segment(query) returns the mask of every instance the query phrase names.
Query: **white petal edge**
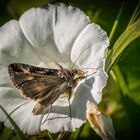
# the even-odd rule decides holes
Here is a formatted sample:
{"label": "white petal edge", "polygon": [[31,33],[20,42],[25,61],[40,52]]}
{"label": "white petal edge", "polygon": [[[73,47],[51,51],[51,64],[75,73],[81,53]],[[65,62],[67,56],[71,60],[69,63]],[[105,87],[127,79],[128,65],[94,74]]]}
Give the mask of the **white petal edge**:
{"label": "white petal edge", "polygon": [[102,99],[102,91],[104,87],[105,87],[107,82],[108,76],[104,71],[98,71],[95,76],[96,77],[92,77],[88,79],[85,83],[91,90],[92,98],[95,100],[96,104],[100,103],[100,102]]}
{"label": "white petal edge", "polygon": [[[99,65],[99,63],[97,62],[104,60],[106,56],[106,51],[108,44],[109,46],[109,41],[106,32],[101,29],[99,25],[92,23],[93,24],[88,24],[79,35],[75,41],[73,46],[72,48],[71,55],[71,59],[74,64],[76,60],[76,64],[75,65],[80,68],[89,68],[97,69]],[[100,65],[100,66],[102,70],[104,66],[104,63],[102,63],[103,65]],[[77,59],[78,57],[78,61]]]}

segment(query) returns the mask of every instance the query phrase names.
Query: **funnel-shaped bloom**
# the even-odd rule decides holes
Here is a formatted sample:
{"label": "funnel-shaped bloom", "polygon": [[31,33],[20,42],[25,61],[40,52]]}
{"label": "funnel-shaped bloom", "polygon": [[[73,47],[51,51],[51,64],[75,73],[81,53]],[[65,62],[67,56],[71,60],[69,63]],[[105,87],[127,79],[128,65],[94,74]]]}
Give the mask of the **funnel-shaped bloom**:
{"label": "funnel-shaped bloom", "polygon": [[[86,104],[87,100],[91,100],[97,104],[100,102],[102,95],[101,93],[103,88],[106,84],[107,76],[104,70],[105,55],[106,49],[109,44],[108,38],[106,32],[101,29],[98,25],[91,23],[89,19],[80,9],[58,3],[54,5],[47,5],[46,7],[38,8],[33,8],[27,11],[20,17],[19,21],[15,20],[11,20],[0,28],[0,98],[0,103],[6,110],[24,133],[32,134],[36,134],[44,130],[49,130],[50,132],[67,131],[74,131],[84,123],[86,119]],[[97,69],[97,73],[93,76],[84,80],[75,88],[71,102],[71,119],[69,116],[69,106],[67,98],[61,98],[55,101],[49,114],[50,115],[45,114],[33,115],[32,110],[35,105],[34,101],[24,98],[13,86],[9,77],[8,72],[8,65],[12,63],[23,63],[36,66],[42,66],[48,68],[55,68],[55,62],[66,68],[70,70],[75,62],[75,68],[82,69],[87,73],[89,73],[93,70]],[[8,127],[12,127],[9,121],[5,117],[5,116],[0,109],[0,120],[5,122],[3,123]],[[49,117],[45,123],[41,123],[45,120],[47,116]],[[84,69],[85,68],[92,68],[90,69]]]}

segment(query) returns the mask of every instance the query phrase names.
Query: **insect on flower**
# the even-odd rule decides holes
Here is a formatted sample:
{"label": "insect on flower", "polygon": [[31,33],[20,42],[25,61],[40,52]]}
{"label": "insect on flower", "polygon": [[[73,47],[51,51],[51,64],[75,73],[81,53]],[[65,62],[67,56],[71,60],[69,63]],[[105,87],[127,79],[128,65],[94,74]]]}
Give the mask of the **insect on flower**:
{"label": "insect on flower", "polygon": [[[8,69],[9,75],[14,85],[20,92],[24,97],[35,101],[36,103],[32,111],[33,114],[36,115],[49,108],[48,112],[48,116],[51,109],[52,105],[61,95],[65,94],[69,97],[68,98],[70,113],[70,118],[71,116],[70,99],[74,89],[81,80],[89,76],[94,74],[95,72],[89,75],[85,76],[85,72],[83,70],[79,69],[75,69],[69,70],[64,68],[60,65],[57,62],[56,65],[60,68],[58,69],[54,69],[38,67],[26,64],[18,63],[13,63],[8,66]],[[87,47],[85,50],[83,50],[76,60],[74,64],[76,63],[82,53],[88,49]]]}
{"label": "insect on flower", "polygon": [[73,88],[77,85],[78,81],[83,79],[84,77],[85,79],[84,72],[81,70],[74,69],[72,70],[65,69],[59,65],[60,67],[60,69],[52,69],[37,67],[25,64],[18,63],[14,63],[9,65],[9,71],[10,77],[14,84],[16,88],[20,91],[23,96],[33,100],[37,102],[37,103],[32,112],[34,113],[32,114],[38,114],[42,109],[47,108],[54,103],[57,98],[62,94],[66,93],[66,91],[69,95],[68,101],[70,99],[72,92]]}

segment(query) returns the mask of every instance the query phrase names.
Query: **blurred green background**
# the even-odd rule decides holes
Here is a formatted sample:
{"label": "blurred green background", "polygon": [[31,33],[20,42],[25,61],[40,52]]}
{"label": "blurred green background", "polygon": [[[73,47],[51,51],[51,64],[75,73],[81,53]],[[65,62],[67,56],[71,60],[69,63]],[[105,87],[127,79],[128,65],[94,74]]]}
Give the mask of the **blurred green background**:
{"label": "blurred green background", "polygon": [[[121,56],[116,66],[112,67],[113,71],[109,74],[109,78],[107,86],[103,92],[103,99],[99,106],[102,111],[106,114],[111,116],[113,120],[114,127],[116,132],[116,138],[119,140],[133,140],[139,138],[140,128],[140,68],[140,38],[138,38],[130,44],[128,48]],[[78,7],[86,13],[90,17],[91,21],[96,23],[100,25],[107,33],[109,35],[112,29],[113,24],[115,20],[121,6],[123,7],[122,13],[118,22],[118,26],[111,41],[110,49],[114,43],[124,30],[126,28],[129,21],[134,11],[138,1],[134,0],[123,0],[125,1],[117,0],[114,1],[110,0],[78,0],[55,1],[53,0],[0,0],[0,26],[4,24],[11,19],[18,19],[23,12],[32,7],[42,6],[47,3],[62,2],[74,6]],[[74,133],[65,133],[63,139],[75,139],[88,140],[92,139],[99,140],[101,139],[90,127],[88,123],[84,125]],[[14,132],[6,128],[5,129],[1,123],[0,126],[0,140],[14,140],[19,139]],[[48,132],[44,132],[40,134],[41,135],[28,137],[30,139],[34,140],[38,139],[41,140],[45,139],[49,139]],[[57,134],[53,136],[57,138]]]}

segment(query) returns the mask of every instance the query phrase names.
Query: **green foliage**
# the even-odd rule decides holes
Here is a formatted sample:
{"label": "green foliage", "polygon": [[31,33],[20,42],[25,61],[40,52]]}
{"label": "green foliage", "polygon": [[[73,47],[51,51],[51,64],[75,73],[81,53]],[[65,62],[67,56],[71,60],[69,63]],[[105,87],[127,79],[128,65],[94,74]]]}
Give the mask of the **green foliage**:
{"label": "green foliage", "polygon": [[108,72],[112,65],[118,60],[120,56],[129,44],[137,38],[140,37],[140,20],[139,18],[136,22],[129,26],[128,27],[121,35],[116,42],[111,50],[109,50],[106,62],[106,71]]}

